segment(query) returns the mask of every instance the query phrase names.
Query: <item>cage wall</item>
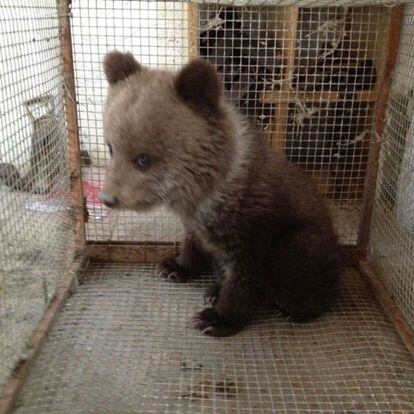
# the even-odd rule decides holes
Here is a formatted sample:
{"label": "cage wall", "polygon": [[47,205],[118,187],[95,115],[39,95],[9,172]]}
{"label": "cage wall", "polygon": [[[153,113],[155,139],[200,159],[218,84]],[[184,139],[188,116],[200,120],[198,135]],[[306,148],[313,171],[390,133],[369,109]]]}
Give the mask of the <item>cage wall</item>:
{"label": "cage wall", "polygon": [[360,7],[301,8],[268,6],[258,7],[244,7],[178,2],[129,2],[94,0],[72,2],[73,41],[81,146],[88,153],[83,160],[83,186],[90,215],[86,230],[87,241],[128,242],[174,242],[179,239],[181,227],[177,219],[163,208],[148,213],[110,212],[102,206],[96,196],[103,179],[108,154],[103,141],[102,110],[107,88],[101,68],[103,55],[113,48],[131,52],[143,63],[152,67],[177,69],[190,58],[198,55],[213,63],[221,75],[226,88],[226,98],[239,107],[268,139],[270,150],[282,153],[301,166],[315,178],[331,204],[337,229],[344,244],[355,245],[361,213],[361,204],[378,87],[383,65],[390,8],[374,6]]}
{"label": "cage wall", "polygon": [[[391,9],[383,6],[351,6],[307,8],[268,6],[230,6],[181,2],[74,0],[70,17],[58,12],[55,0],[37,0],[18,3],[11,0],[0,3],[0,183],[0,388],[13,369],[33,351],[25,345],[65,275],[69,275],[75,255],[76,201],[73,197],[73,172],[68,164],[68,126],[65,122],[64,95],[69,86],[62,75],[62,18],[71,20],[77,96],[68,96],[77,105],[82,151],[82,182],[86,203],[86,239],[91,242],[174,242],[179,239],[180,223],[166,210],[160,209],[144,214],[108,212],[97,198],[108,156],[103,140],[101,113],[107,87],[100,68],[103,55],[112,48],[132,51],[142,63],[155,67],[177,69],[196,54],[214,63],[224,82],[226,97],[242,110],[268,139],[269,150],[283,153],[315,177],[331,205],[342,243],[354,245],[357,241],[370,144],[374,140],[375,106],[382,92],[379,88],[387,46],[387,31]],[[150,391],[150,410],[159,403],[159,393],[147,378],[136,386],[142,363],[129,379],[130,390],[125,391],[125,369],[142,358],[134,346],[119,354],[119,331],[110,324],[118,306],[126,306],[120,315],[125,331],[130,333],[133,344],[159,322],[150,308],[155,302],[164,304],[159,313],[168,324],[179,308],[179,327],[173,324],[162,330],[170,347],[166,353],[157,335],[145,337],[143,351],[158,352],[161,380],[155,379],[156,386],[164,385],[168,374],[169,391],[179,391],[184,399],[194,396],[181,366],[171,372],[168,361],[176,362],[177,346],[187,350],[189,342],[196,345],[191,352],[223,361],[225,353],[243,375],[246,365],[250,376],[245,385],[238,385],[249,398],[258,396],[265,407],[314,407],[315,395],[322,400],[320,407],[337,408],[350,399],[342,379],[348,380],[353,394],[357,384],[359,402],[375,409],[409,407],[412,373],[411,360],[376,302],[356,273],[350,276],[336,323],[344,328],[339,336],[334,322],[304,328],[317,346],[316,359],[309,358],[307,341],[293,339],[298,331],[283,321],[281,344],[267,354],[269,339],[262,334],[279,329],[276,323],[259,322],[258,332],[248,333],[235,349],[230,341],[221,343],[226,353],[214,343],[206,354],[203,340],[184,330],[184,321],[201,302],[199,291],[186,291],[180,297],[171,285],[166,289],[151,266],[95,265],[89,270],[91,277],[84,287],[91,296],[77,295],[74,308],[67,307],[59,328],[42,355],[40,369],[31,379],[34,405],[42,412],[43,404],[60,403],[49,396],[67,383],[69,406],[76,405],[71,386],[78,387],[88,404],[94,389],[103,413],[119,409],[117,397],[102,400],[102,388],[110,395],[116,387],[110,382],[100,389],[95,388],[94,368],[105,367],[95,343],[108,344],[107,330],[114,355],[122,359],[118,385],[122,395],[133,395],[133,408]],[[413,326],[414,315],[413,234],[413,125],[414,5],[407,8],[382,147],[371,234],[370,257],[382,279]],[[327,354],[337,365],[323,372],[324,380],[306,377],[304,389],[312,392],[308,401],[300,387],[292,403],[283,400],[297,378],[298,363],[306,362],[320,373],[315,361],[324,360]],[[242,409],[253,411],[256,403],[230,396],[221,402]],[[261,363],[269,384],[274,388],[267,400],[255,367]],[[78,322],[89,336],[91,346],[86,346],[72,329]],[[86,385],[77,381],[85,368],[85,350],[97,352],[86,358],[89,366]],[[220,404],[223,385],[213,389],[214,398],[204,404]],[[248,345],[260,341],[262,355],[245,353]],[[136,329],[136,304],[143,306],[141,331]],[[352,337],[347,354],[338,359],[338,349]],[[284,347],[288,357],[273,365],[275,355]],[[194,369],[195,396],[198,400],[199,376]],[[214,384],[223,384],[221,377],[212,368]],[[139,285],[130,286],[135,271]],[[168,336],[176,334],[179,329],[177,345]],[[380,402],[368,400],[372,390]],[[330,401],[333,387],[339,401]],[[393,352],[392,364],[382,363]],[[361,407],[353,399],[347,408]],[[30,406],[21,407],[22,412],[34,412]],[[108,370],[102,378],[108,379],[114,371]],[[361,328],[362,338],[352,334]],[[213,381],[207,375],[207,390]],[[277,368],[269,375],[268,366]]]}
{"label": "cage wall", "polygon": [[82,158],[83,170],[83,187],[89,213],[89,221],[86,227],[86,240],[103,241],[123,241],[128,240],[168,242],[177,240],[179,224],[173,216],[162,208],[144,215],[127,212],[111,212],[104,208],[97,196],[103,178],[105,166],[109,156],[103,141],[102,120],[102,108],[107,89],[101,65],[104,54],[114,48],[131,51],[145,64],[155,67],[179,68],[189,57],[188,36],[187,4],[179,2],[166,3],[141,1],[136,2],[108,1],[74,1],[72,5],[72,36],[78,104],[79,130],[82,150],[88,151],[88,158]]}
{"label": "cage wall", "polygon": [[64,84],[62,74],[58,11],[54,0],[37,0],[28,2],[2,1],[0,5],[0,245],[0,388],[20,358],[27,356],[31,351],[26,345],[30,336],[42,317],[62,278],[69,269],[74,257],[73,228],[73,215],[67,161],[67,139],[63,99]]}
{"label": "cage wall", "polygon": [[405,18],[403,23],[397,62],[393,75],[393,79],[384,132],[381,138],[381,151],[379,163],[379,170],[373,214],[371,234],[370,253],[370,259],[374,263],[377,273],[386,287],[391,293],[396,303],[403,311],[410,324],[414,329],[414,6],[411,4],[406,6]]}

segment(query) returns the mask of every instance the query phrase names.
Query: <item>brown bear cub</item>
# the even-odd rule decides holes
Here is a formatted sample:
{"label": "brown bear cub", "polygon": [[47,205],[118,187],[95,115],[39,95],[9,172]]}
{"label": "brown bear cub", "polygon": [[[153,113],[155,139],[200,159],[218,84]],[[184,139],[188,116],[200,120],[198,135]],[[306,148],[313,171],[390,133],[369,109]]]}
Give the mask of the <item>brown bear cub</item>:
{"label": "brown bear cub", "polygon": [[302,322],[317,317],[330,307],[336,295],[342,269],[338,244],[328,212],[315,186],[296,166],[268,151],[264,141],[224,99],[223,88],[213,67],[203,60],[193,60],[177,73],[149,69],[141,66],[132,55],[114,51],[105,57],[104,70],[110,86],[104,113],[104,133],[111,157],[107,171],[101,198],[108,207],[140,211],[162,204],[166,205],[182,219],[186,234],[179,256],[164,261],[159,267],[160,273],[171,281],[182,282],[202,272],[214,270],[216,283],[207,293],[210,305],[194,317],[192,324],[204,333],[215,336],[231,335],[241,330],[257,311],[263,309],[276,309],[295,321]]}

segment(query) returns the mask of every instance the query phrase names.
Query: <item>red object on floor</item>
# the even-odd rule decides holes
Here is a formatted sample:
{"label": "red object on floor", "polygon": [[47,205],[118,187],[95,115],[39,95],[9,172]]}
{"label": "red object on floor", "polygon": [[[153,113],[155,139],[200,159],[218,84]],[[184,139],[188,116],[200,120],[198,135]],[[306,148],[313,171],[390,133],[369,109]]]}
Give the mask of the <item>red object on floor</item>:
{"label": "red object on floor", "polygon": [[99,194],[101,190],[101,183],[96,181],[93,181],[86,180],[82,181],[83,194],[87,199],[87,206],[93,208],[104,208],[104,206],[102,202],[101,202],[99,198]]}

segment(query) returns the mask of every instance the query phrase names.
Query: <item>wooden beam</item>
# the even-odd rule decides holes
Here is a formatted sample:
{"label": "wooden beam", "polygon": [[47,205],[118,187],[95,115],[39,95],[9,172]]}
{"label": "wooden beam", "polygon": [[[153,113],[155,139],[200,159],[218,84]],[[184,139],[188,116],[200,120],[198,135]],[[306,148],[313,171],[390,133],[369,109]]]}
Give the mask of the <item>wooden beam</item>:
{"label": "wooden beam", "polygon": [[59,19],[59,33],[61,49],[64,84],[64,99],[67,131],[68,135],[68,156],[70,176],[72,209],[75,222],[75,235],[77,246],[80,252],[83,248],[85,243],[85,226],[83,206],[82,178],[81,171],[81,161],[79,132],[77,114],[77,103],[72,49],[70,19],[71,14],[68,0],[57,0]]}
{"label": "wooden beam", "polygon": [[[297,35],[297,28],[299,8],[295,7],[288,7],[286,14],[286,28],[283,32],[284,39],[283,44],[283,52],[284,70],[282,75],[284,80],[282,83],[280,92],[285,95],[289,94],[291,87],[294,69]],[[289,102],[285,100],[286,101],[277,102],[277,106],[275,112],[275,122],[273,127],[270,145],[278,154],[284,154],[285,138],[287,126],[289,106]]]}
{"label": "wooden beam", "polygon": [[178,252],[179,245],[175,243],[156,244],[158,243],[140,243],[135,244],[117,243],[110,244],[104,243],[87,243],[85,250],[85,255],[90,261],[108,263],[157,263],[167,256],[175,256]]}
{"label": "wooden beam", "polygon": [[[121,243],[116,243],[108,244],[104,242],[100,243],[87,243],[85,249],[85,256],[89,262],[110,263],[157,263],[167,256],[174,256],[179,253],[180,243],[165,243],[161,244],[153,243],[139,243],[135,244]],[[347,246],[343,245],[342,247],[346,256],[346,261],[348,265],[356,265],[358,262],[358,257],[353,246]]]}
{"label": "wooden beam", "polygon": [[[297,99],[303,102],[335,102],[344,100],[344,92],[321,91],[311,92],[291,91],[281,90],[279,91],[263,91],[261,101],[268,104],[277,104],[281,102],[285,102],[287,103],[292,102]],[[378,94],[377,91],[362,91],[355,94],[353,100],[364,102],[376,102]]]}
{"label": "wooden beam", "polygon": [[358,235],[358,240],[357,244],[362,258],[366,258],[370,234],[372,214],[375,197],[381,145],[381,138],[384,131],[387,107],[392,81],[392,75],[398,54],[400,37],[404,14],[404,5],[392,7],[391,14],[386,38],[387,40],[385,47],[386,54],[383,67],[380,76],[378,88],[381,92],[375,108],[375,116],[373,136],[371,140],[367,173],[364,186],[364,193]]}

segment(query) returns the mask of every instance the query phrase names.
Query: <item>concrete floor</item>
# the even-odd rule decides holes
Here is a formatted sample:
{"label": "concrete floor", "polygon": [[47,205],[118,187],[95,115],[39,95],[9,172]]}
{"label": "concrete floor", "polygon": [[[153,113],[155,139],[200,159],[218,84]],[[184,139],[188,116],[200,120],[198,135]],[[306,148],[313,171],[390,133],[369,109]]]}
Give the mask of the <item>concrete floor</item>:
{"label": "concrete floor", "polygon": [[194,313],[203,307],[203,290],[210,283],[208,278],[178,285],[159,279],[150,265],[93,265],[84,277],[78,291],[68,301],[36,362],[21,396],[14,414],[61,413],[137,414],[146,413],[365,413],[414,413],[414,362],[366,284],[355,270],[348,270],[340,301],[333,311],[310,324],[296,325],[271,315],[260,315],[252,325],[234,337],[217,339],[204,336],[186,325]]}
{"label": "concrete floor", "polygon": [[20,357],[24,357],[28,340],[36,327],[55,292],[62,275],[66,274],[73,260],[75,249],[73,227],[73,217],[70,213],[69,204],[64,197],[58,196],[52,198],[23,192],[11,191],[0,185],[0,390]]}

